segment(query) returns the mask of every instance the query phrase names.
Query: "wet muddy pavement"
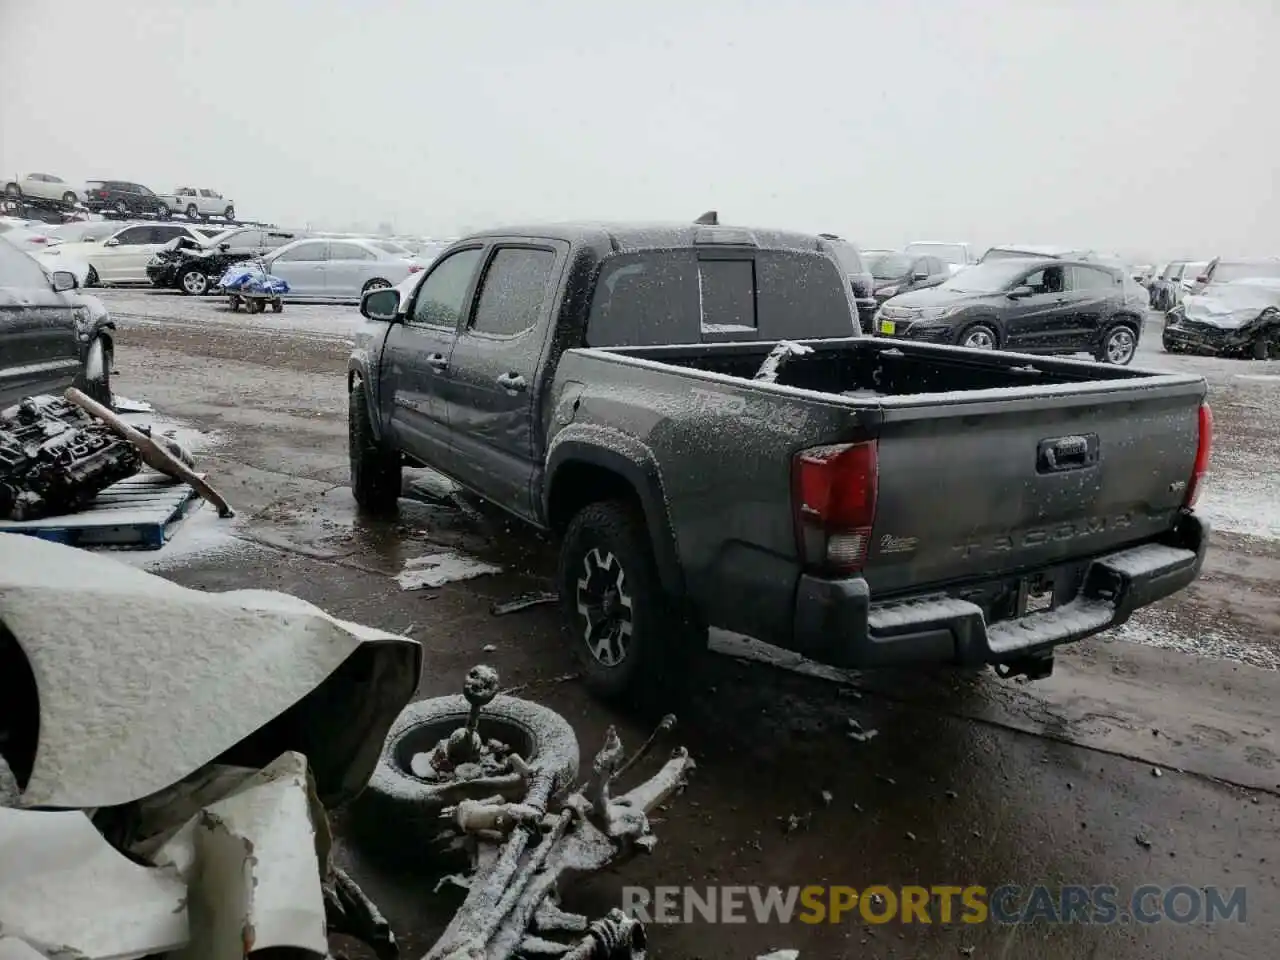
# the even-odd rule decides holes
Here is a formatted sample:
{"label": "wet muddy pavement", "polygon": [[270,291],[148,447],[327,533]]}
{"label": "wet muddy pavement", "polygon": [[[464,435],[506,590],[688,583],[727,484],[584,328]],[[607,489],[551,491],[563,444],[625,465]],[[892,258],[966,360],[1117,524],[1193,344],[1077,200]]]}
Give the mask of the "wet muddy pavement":
{"label": "wet muddy pavement", "polygon": [[[687,744],[700,766],[690,788],[661,814],[656,852],[570,888],[568,906],[597,915],[618,904],[621,886],[955,885],[1115,885],[1124,896],[1140,885],[1246,888],[1245,923],[978,924],[868,924],[850,914],[836,924],[677,924],[651,928],[654,956],[677,958],[753,957],[771,947],[796,947],[802,957],[1271,957],[1280,932],[1280,624],[1279,365],[1155,356],[1138,361],[1201,370],[1210,380],[1218,429],[1217,470],[1204,506],[1219,530],[1202,580],[1184,594],[1143,613],[1111,638],[1088,641],[1063,654],[1051,680],[1013,685],[988,674],[910,677],[786,669],[758,661],[777,654],[724,634],[688,689],[672,741]],[[298,594],[345,618],[409,633],[426,648],[421,696],[456,692],[469,665],[488,661],[525,694],[560,711],[575,725],[587,761],[611,722],[633,748],[649,733],[646,722],[590,700],[576,679],[553,605],[496,616],[492,605],[548,587],[553,554],[538,538],[422,477],[395,521],[358,521],[347,488],[343,312],[296,314],[298,330],[269,330],[226,316],[209,302],[113,293],[105,300],[121,317],[116,388],[201,431],[202,465],[241,513],[229,530],[206,509],[195,514],[164,552],[129,557],[187,585],[216,589],[265,586]],[[346,846],[341,852],[387,913],[411,956],[424,952],[460,898],[428,870],[388,873]],[[403,590],[395,578],[409,560],[445,550],[502,567],[504,572],[419,590]]]}

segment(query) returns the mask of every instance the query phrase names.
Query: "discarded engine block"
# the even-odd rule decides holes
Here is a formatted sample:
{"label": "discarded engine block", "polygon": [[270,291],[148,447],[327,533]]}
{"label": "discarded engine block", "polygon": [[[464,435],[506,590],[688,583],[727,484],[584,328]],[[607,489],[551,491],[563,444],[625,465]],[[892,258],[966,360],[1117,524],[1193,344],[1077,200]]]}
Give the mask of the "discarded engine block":
{"label": "discarded engine block", "polygon": [[75,512],[83,508],[102,489],[139,472],[142,462],[139,452],[127,441],[117,436],[105,425],[66,400],[42,394],[24,399],[18,406],[0,414],[0,517],[12,520],[27,520]]}

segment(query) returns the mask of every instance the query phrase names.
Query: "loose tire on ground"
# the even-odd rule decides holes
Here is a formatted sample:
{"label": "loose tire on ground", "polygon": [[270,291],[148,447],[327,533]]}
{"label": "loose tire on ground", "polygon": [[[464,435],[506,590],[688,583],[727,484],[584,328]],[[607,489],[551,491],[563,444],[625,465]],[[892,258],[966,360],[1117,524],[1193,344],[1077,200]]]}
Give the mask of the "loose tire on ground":
{"label": "loose tire on ground", "polygon": [[[412,775],[410,764],[415,753],[427,752],[454,730],[465,726],[471,709],[462,694],[425,700],[409,705],[394,721],[369,784],[351,805],[351,822],[362,845],[386,854],[401,853],[412,858],[427,851],[442,829],[438,813],[456,801],[456,792],[441,784],[431,784]],[[553,796],[564,796],[578,778],[580,755],[577,737],[569,723],[555,711],[527,700],[500,694],[482,709],[479,730],[482,739],[496,738],[511,745],[524,760],[549,772],[554,778]]]}
{"label": "loose tire on ground", "polygon": [[363,509],[371,512],[386,513],[394,511],[402,486],[402,465],[399,453],[386,448],[374,435],[369,415],[366,387],[362,382],[355,382],[349,394],[349,453],[352,491],[357,504]]}
{"label": "loose tire on ground", "polygon": [[636,504],[614,499],[587,504],[571,519],[560,547],[558,579],[565,633],[590,691],[609,701],[626,698],[645,706],[658,706],[681,691],[692,670],[694,657],[706,649],[706,631],[692,623],[662,585],[642,513]]}

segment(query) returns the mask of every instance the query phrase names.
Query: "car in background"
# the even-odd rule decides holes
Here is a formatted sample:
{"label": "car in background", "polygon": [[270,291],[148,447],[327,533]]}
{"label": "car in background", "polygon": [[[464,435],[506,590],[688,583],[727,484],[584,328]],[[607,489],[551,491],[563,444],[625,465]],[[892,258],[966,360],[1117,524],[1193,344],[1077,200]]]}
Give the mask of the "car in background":
{"label": "car in background", "polygon": [[1280,359],[1280,277],[1251,277],[1231,280],[1213,280],[1197,293],[1188,295],[1168,313],[1162,335],[1163,348],[1168,352],[1190,352],[1231,357],[1245,357],[1258,360]]}
{"label": "car in background", "polygon": [[1145,302],[1134,297],[1135,284],[1114,267],[1096,263],[1048,258],[1018,258],[988,262],[973,266],[936,287],[903,294],[887,301],[876,316],[876,335],[958,345],[978,349],[1000,349],[1037,354],[1067,354],[1087,352],[1103,363],[1129,364],[1140,340]]}
{"label": "car in background", "polygon": [[1150,300],[1152,309],[1166,313],[1175,303],[1174,288],[1178,283],[1183,268],[1186,262],[1174,260],[1167,263],[1158,273],[1154,275],[1149,287]]}
{"label": "car in background", "polygon": [[53,175],[41,173],[30,173],[5,182],[4,191],[6,196],[16,199],[28,200],[33,199],[46,201],[68,207],[75,207],[82,199],[82,193],[60,178]]}
{"label": "car in background", "polygon": [[425,269],[418,259],[387,252],[368,239],[307,238],[294,241],[275,250],[262,259],[268,273],[281,278],[289,284],[289,299],[308,299],[357,301],[368,291],[396,286],[411,275]]}
{"label": "car in background", "polygon": [[932,255],[889,252],[891,253],[865,256],[864,260],[873,278],[873,292],[878,305],[890,298],[909,291],[940,285],[952,276],[950,264]]}
{"label": "car in background", "polygon": [[47,250],[50,257],[62,256],[84,260],[90,265],[86,286],[96,286],[101,283],[148,283],[147,265],[153,255],[167,243],[178,237],[186,237],[200,244],[206,238],[185,224],[165,223],[136,223],[118,227],[115,231],[102,240],[85,240],[61,243]]}
{"label": "car in background", "polygon": [[874,280],[863,259],[862,254],[857,245],[832,233],[819,234],[821,247],[833,255],[848,277],[858,316],[861,331],[869,332],[879,303],[874,296]]}
{"label": "car in background", "polygon": [[1009,245],[1007,246],[993,246],[984,253],[978,262],[986,263],[998,260],[1038,258],[1073,259],[1085,259],[1092,251],[1082,249],[1056,246],[1030,245]]}
{"label": "car in background", "polygon": [[91,180],[86,182],[84,204],[89,210],[99,213],[109,211],[124,217],[150,215],[166,220],[173,210],[170,204],[144,185],[128,181],[108,180]]}
{"label": "car in background", "polygon": [[1211,284],[1254,279],[1280,279],[1280,257],[1234,259],[1218,257],[1204,264],[1201,269],[1192,275],[1188,289],[1190,293],[1198,294]]}
{"label": "car in background", "polygon": [[49,230],[50,245],[72,242],[101,242],[128,224],[118,221],[94,220],[92,221],[81,221],[51,226]]}
{"label": "car in background", "polygon": [[265,228],[235,228],[221,231],[201,242],[192,241],[189,237],[175,237],[152,256],[146,266],[147,277],[156,288],[178,288],[186,295],[201,296],[212,290],[228,267],[235,263],[260,257],[298,238],[297,233]]}
{"label": "car in background", "polygon": [[449,247],[452,241],[421,240],[407,239],[398,239],[392,241],[400,244],[410,251],[425,266],[437,259],[442,252]]}
{"label": "car in background", "polygon": [[1197,282],[1203,276],[1209,265],[1209,261],[1194,261],[1183,263],[1176,281],[1170,289],[1168,310],[1180,304],[1187,295],[1195,292],[1205,284]]}
{"label": "car in background", "polygon": [[230,221],[235,219],[234,202],[223,197],[219,192],[207,188],[179,187],[171,194],[161,195],[161,199],[166,203],[173,212],[180,212],[190,220],[207,219],[211,216],[218,216]]}
{"label": "car in background", "polygon": [[59,394],[74,385],[103,403],[110,404],[109,379],[113,356],[112,338],[113,326],[100,300],[76,295],[77,281],[72,273],[62,270],[47,271],[40,263],[0,236],[0,409],[18,402],[28,396],[46,393]]}
{"label": "car in background", "polygon": [[930,256],[941,260],[948,265],[949,274],[954,274],[977,262],[977,258],[968,243],[958,242],[930,241],[912,241],[904,249],[905,253],[918,256]]}

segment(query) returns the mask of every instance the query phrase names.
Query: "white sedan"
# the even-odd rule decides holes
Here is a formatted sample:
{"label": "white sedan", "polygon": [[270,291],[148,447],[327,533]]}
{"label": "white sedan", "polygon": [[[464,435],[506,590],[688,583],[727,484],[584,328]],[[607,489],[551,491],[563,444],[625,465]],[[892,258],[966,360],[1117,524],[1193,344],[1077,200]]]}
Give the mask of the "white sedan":
{"label": "white sedan", "polygon": [[78,241],[70,241],[51,246],[45,251],[48,258],[64,257],[86,261],[90,266],[86,286],[94,286],[100,283],[149,283],[146,267],[151,257],[170,241],[178,237],[185,237],[199,243],[206,241],[206,236],[185,225],[170,223],[140,223],[122,227],[100,241],[88,237]]}
{"label": "white sedan", "polygon": [[67,206],[74,206],[84,199],[82,191],[76,189],[60,178],[53,175],[41,173],[30,173],[5,182],[4,193],[13,198],[25,198],[59,202]]}
{"label": "white sedan", "polygon": [[423,264],[414,258],[390,252],[379,245],[379,241],[350,238],[338,239],[312,238],[294,241],[279,248],[264,258],[267,272],[284,280],[290,285],[290,299],[342,300],[357,301],[368,290],[393,287],[423,269]]}

